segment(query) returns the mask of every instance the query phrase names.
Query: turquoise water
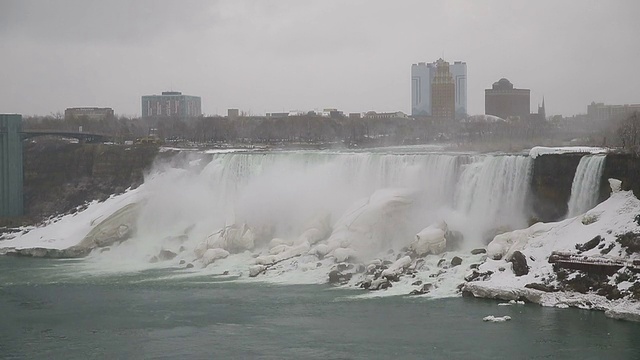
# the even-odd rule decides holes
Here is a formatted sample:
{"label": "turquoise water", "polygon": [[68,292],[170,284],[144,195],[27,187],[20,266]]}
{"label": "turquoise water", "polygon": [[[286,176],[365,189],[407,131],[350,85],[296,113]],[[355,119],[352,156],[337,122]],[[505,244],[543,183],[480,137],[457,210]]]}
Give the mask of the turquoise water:
{"label": "turquoise water", "polygon": [[[391,297],[371,299],[353,299],[357,291],[317,285],[287,286],[240,282],[218,277],[204,276],[172,279],[173,270],[158,270],[129,274],[93,275],[79,274],[76,262],[0,257],[0,358],[77,359],[126,358],[277,359],[624,359],[640,359],[640,324],[608,319],[600,312],[571,309],[546,308],[531,304],[520,306],[498,306],[497,302],[479,299],[457,298],[434,300],[416,297]],[[488,315],[509,315],[514,320],[504,323],[485,323],[482,318]]]}

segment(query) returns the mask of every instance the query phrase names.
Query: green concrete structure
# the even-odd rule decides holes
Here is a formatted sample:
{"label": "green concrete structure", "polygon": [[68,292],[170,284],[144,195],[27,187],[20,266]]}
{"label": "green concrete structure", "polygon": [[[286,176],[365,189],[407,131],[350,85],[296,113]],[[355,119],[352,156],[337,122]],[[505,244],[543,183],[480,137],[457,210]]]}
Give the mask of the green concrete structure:
{"label": "green concrete structure", "polygon": [[0,217],[15,217],[22,216],[24,212],[23,195],[23,147],[21,135],[22,129],[22,116],[18,114],[0,114]]}

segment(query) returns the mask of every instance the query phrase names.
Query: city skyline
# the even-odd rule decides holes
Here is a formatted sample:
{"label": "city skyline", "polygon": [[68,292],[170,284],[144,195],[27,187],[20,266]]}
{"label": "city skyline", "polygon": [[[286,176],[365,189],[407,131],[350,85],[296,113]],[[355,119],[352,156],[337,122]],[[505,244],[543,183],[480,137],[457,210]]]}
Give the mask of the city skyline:
{"label": "city skyline", "polygon": [[44,115],[73,107],[112,107],[118,114],[140,115],[140,95],[175,89],[202,97],[203,114],[224,114],[229,107],[253,114],[296,109],[339,108],[346,113],[367,111],[411,113],[409,64],[437,59],[462,60],[468,64],[468,114],[484,114],[484,89],[503,76],[531,90],[532,108],[545,97],[548,115],[585,113],[591,101],[613,104],[640,103],[640,70],[634,64],[640,56],[640,47],[629,46],[640,29],[640,23],[634,19],[640,4],[624,0],[612,2],[582,1],[549,2],[491,1],[480,3],[472,1],[403,1],[391,3],[381,1],[321,2],[268,1],[211,1],[157,2],[116,0],[112,2],[65,0],[50,2],[8,0],[0,3],[0,45],[4,50],[0,77],[5,85],[0,88],[0,111]]}

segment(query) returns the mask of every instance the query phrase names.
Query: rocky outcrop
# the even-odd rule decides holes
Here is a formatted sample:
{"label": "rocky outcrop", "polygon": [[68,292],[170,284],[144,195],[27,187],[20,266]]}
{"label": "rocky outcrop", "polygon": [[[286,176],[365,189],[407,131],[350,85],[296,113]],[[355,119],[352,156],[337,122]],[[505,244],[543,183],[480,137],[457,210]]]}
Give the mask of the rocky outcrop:
{"label": "rocky outcrop", "polygon": [[558,220],[565,216],[568,210],[568,201],[570,197],[573,178],[578,165],[583,154],[575,153],[570,154],[548,154],[537,157],[534,161],[533,171],[531,181],[531,202],[533,217],[538,221],[549,222]]}
{"label": "rocky outcrop", "polygon": [[26,257],[49,258],[59,259],[70,258],[80,258],[90,254],[91,249],[75,246],[65,249],[53,249],[37,247],[38,248],[10,249],[3,249],[3,251],[0,255],[19,256]]}
{"label": "rocky outcrop", "polygon": [[103,200],[112,195],[120,193],[130,187],[136,187],[143,182],[144,172],[150,168],[158,153],[158,146],[133,146],[98,144],[74,144],[58,141],[48,141],[42,138],[35,138],[35,142],[27,141],[24,145],[24,180],[25,216],[33,223],[54,215],[76,211],[78,207],[92,200]]}
{"label": "rocky outcrop", "polygon": [[640,197],[640,157],[633,154],[611,153],[607,155],[604,167],[600,189],[599,201],[603,201],[607,199],[611,192],[609,185],[604,179],[614,178],[622,181],[622,190],[632,190],[636,197]]}
{"label": "rocky outcrop", "polygon": [[129,238],[134,233],[136,221],[140,210],[140,204],[136,203],[132,203],[125,206],[117,211],[95,226],[76,247],[85,248],[90,250],[99,247],[106,247],[125,240]]}
{"label": "rocky outcrop", "polygon": [[[565,154],[547,154],[539,156],[535,159],[531,181],[531,210],[532,220],[547,222],[560,220],[565,216],[568,210],[567,206],[571,193],[571,189],[574,175],[581,158],[586,154],[578,153],[569,153]],[[613,178],[622,180],[622,190],[632,190],[636,196],[640,196],[640,157],[634,154],[614,153],[608,153],[600,183],[598,202],[603,201],[609,197],[611,190],[606,179]]]}
{"label": "rocky outcrop", "polygon": [[519,251],[515,251],[512,256],[510,260],[512,264],[515,276],[521,276],[529,274],[529,268],[527,264],[527,260],[524,254]]}

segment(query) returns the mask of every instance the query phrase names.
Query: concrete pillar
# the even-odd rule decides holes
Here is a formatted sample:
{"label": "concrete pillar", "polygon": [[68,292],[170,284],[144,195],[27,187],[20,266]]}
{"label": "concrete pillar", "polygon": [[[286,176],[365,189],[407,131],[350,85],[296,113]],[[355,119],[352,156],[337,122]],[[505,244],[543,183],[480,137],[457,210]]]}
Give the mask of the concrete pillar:
{"label": "concrete pillar", "polygon": [[21,135],[22,127],[22,116],[18,114],[0,114],[0,217],[13,217],[22,216],[24,212],[23,197],[23,147]]}

